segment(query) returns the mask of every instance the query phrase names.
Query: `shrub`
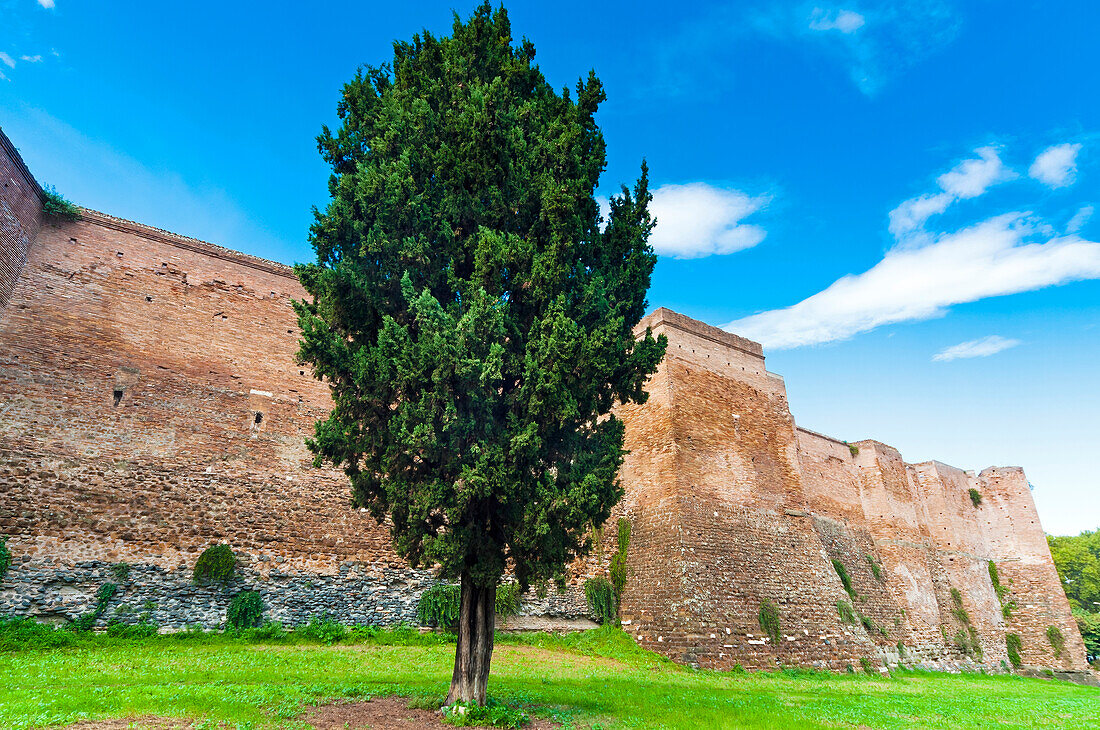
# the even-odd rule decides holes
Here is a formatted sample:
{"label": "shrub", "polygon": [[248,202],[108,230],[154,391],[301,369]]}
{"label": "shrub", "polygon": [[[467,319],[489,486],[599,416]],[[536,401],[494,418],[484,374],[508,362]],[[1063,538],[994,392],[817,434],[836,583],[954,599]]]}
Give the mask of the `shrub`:
{"label": "shrub", "polygon": [[257,627],[261,624],[264,605],[260,594],[256,591],[249,590],[237,593],[232,599],[227,614],[227,627],[233,630],[240,630]]}
{"label": "shrub", "polygon": [[111,566],[111,571],[112,575],[118,583],[123,583],[127,581],[130,575],[131,567],[129,563],[124,562],[120,562]]}
{"label": "shrub", "polygon": [[765,599],[761,604],[758,616],[759,625],[766,635],[772,639],[773,643],[778,643],[780,639],[780,616],[778,607],[769,599]]}
{"label": "shrub", "polygon": [[37,622],[27,617],[7,619],[0,619],[0,651],[11,651],[33,649],[48,649],[72,645],[81,640],[80,636],[70,631]]}
{"label": "shrub", "polygon": [[832,564],[837,574],[840,579],[845,590],[852,599],[855,600],[856,596],[850,577],[843,563],[837,559],[833,559]]}
{"label": "shrub", "polygon": [[196,562],[193,573],[193,579],[196,584],[211,583],[226,583],[231,579],[234,573],[236,558],[228,545],[222,544],[216,544],[208,547],[201,554]]}
{"label": "shrub", "polygon": [[874,576],[878,581],[883,582],[884,580],[881,567],[871,554],[865,554],[865,558],[869,565]]}
{"label": "shrub", "polygon": [[866,657],[860,657],[860,663],[862,668],[865,673],[869,675],[872,675],[874,671],[873,663]]}
{"label": "shrub", "polygon": [[1022,660],[1020,654],[1022,647],[1022,642],[1021,637],[1017,634],[1011,633],[1006,635],[1006,647],[1009,660],[1014,668],[1018,668],[1022,666]]}
{"label": "shrub", "polygon": [[617,620],[617,610],[613,586],[608,579],[601,577],[596,577],[585,581],[584,590],[588,605],[591,612],[600,624],[609,624]]}
{"label": "shrub", "polygon": [[850,453],[853,458],[860,453],[859,447],[857,445],[848,443],[847,445],[849,449]]}
{"label": "shrub", "polygon": [[307,625],[299,628],[295,631],[305,638],[317,641],[327,645],[331,645],[345,638],[348,632],[347,628],[335,621],[325,614],[311,618]]}
{"label": "shrub", "polygon": [[899,640],[896,645],[896,648],[900,659],[904,659],[906,655],[906,649],[904,643]]}
{"label": "shrub", "polygon": [[143,639],[158,635],[159,629],[155,623],[145,621],[135,624],[127,624],[113,620],[108,626],[106,632],[109,637],[127,639]]}
{"label": "shrub", "polygon": [[1065,645],[1064,635],[1058,627],[1052,625],[1047,628],[1046,635],[1051,646],[1054,650],[1054,658],[1061,658]]}
{"label": "shrub", "polygon": [[8,538],[5,536],[0,536],[0,583],[4,579],[12,561],[12,557],[6,543]]}
{"label": "shrub", "polygon": [[856,617],[852,605],[842,599],[837,602],[837,609],[842,623],[848,624],[852,624],[856,623]]}
{"label": "shrub", "polygon": [[631,523],[626,518],[619,518],[617,525],[617,550],[611,557],[609,572],[610,581],[614,592],[616,603],[616,610],[621,601],[622,595],[626,585],[628,568],[626,561],[626,556],[629,545],[631,532]]}
{"label": "shrub", "polygon": [[1003,618],[1009,618],[1011,614],[1017,607],[1016,601],[1004,599],[1009,592],[1009,589],[1001,584],[999,578],[999,572],[994,561],[988,561],[987,568],[991,583],[1002,609]]}
{"label": "shrub", "polygon": [[255,628],[248,628],[243,631],[242,635],[246,640],[257,641],[280,641],[285,640],[290,637],[290,632],[286,631],[280,622],[268,621]]}
{"label": "shrub", "polygon": [[81,214],[79,208],[56,191],[53,186],[45,186],[43,190],[43,206],[42,211],[45,216],[65,220],[75,221],[81,219]]}
{"label": "shrub", "polygon": [[520,709],[510,708],[491,699],[483,706],[479,706],[473,703],[456,703],[445,709],[443,717],[444,722],[456,726],[489,726],[501,728],[522,728],[530,722],[529,716]]}
{"label": "shrub", "polygon": [[978,490],[974,488],[969,488],[969,496],[971,500],[974,507],[976,508],[980,506],[982,502],[982,495]]}
{"label": "shrub", "polygon": [[[421,596],[417,605],[418,620],[424,625],[451,630],[458,625],[461,605],[461,588],[457,585],[439,583],[426,590]],[[496,613],[502,620],[518,614],[522,604],[522,594],[518,583],[501,583],[497,589],[495,607]]]}

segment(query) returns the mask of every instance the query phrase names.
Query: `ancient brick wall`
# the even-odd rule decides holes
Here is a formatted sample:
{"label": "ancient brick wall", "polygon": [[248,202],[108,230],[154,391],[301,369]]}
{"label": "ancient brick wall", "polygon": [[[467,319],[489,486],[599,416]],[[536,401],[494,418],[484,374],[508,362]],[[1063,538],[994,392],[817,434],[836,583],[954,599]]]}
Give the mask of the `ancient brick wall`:
{"label": "ancient brick wall", "polygon": [[[298,334],[291,300],[305,295],[288,267],[89,210],[79,222],[38,221],[29,174],[0,196],[12,217],[19,268],[0,268],[9,301],[0,310],[0,534],[8,534],[15,562],[0,588],[0,611],[67,621],[88,610],[100,585],[117,581],[122,587],[102,620],[149,618],[167,627],[220,624],[232,594],[247,587],[262,592],[271,618],[296,624],[322,612],[346,622],[383,624],[415,620],[415,600],[434,580],[428,570],[411,570],[391,550],[388,529],[350,506],[343,474],[313,467],[303,440],[330,406],[327,388],[294,360]],[[1020,636],[1025,665],[1071,671],[1083,669],[1083,645],[1065,599],[1022,470],[1011,468],[969,473],[935,462],[909,465],[894,448],[874,441],[846,443],[796,427],[781,378],[768,372],[760,345],[661,308],[641,323],[670,339],[667,357],[648,386],[649,402],[620,407],[629,453],[620,474],[626,493],[591,556],[570,566],[568,591],[525,599],[526,615],[583,621],[588,614],[581,587],[587,578],[606,573],[619,517],[630,519],[629,577],[621,608],[624,626],[639,642],[681,662],[716,668],[803,665],[833,668],[906,664],[937,668],[1002,667],[1008,633]],[[211,543],[229,543],[241,559],[240,574],[228,588],[198,588],[189,581],[197,555]],[[779,609],[779,638],[769,637],[758,620],[765,603]],[[13,174],[26,172],[9,149],[0,158]],[[990,560],[999,568],[1002,596],[990,580]],[[1054,626],[1066,645],[1057,653],[1048,637]],[[111,569],[122,561],[133,566],[125,579]],[[970,499],[971,487],[983,496],[978,507]]]}
{"label": "ancient brick wall", "polygon": [[27,169],[17,151],[5,134],[0,129],[0,183],[3,187],[0,196],[0,308],[5,307],[25,263],[30,245],[36,238],[42,217],[41,188]]}

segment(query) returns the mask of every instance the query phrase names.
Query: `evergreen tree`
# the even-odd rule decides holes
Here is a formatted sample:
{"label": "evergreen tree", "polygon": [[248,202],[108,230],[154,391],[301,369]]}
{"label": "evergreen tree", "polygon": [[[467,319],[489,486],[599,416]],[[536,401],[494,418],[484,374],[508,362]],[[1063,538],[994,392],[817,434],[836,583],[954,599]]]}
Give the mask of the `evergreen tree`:
{"label": "evergreen tree", "polygon": [[332,387],[333,409],[308,442],[317,462],[342,466],[350,480],[354,505],[368,508],[377,520],[391,516],[393,545],[413,566],[437,565],[442,577],[461,581],[461,603],[455,664],[448,702],[484,702],[492,650],[496,585],[508,569],[523,587],[560,576],[569,562],[590,549],[590,527],[602,525],[623,493],[616,476],[623,459],[623,424],[609,412],[616,403],[646,401],[644,385],[664,354],[665,338],[635,337],[656,257],[647,241],[653,225],[645,164],[636,185],[611,198],[605,227],[594,194],[605,160],[605,143],[593,116],[606,95],[595,74],[558,93],[533,63],[535,49],[528,39],[514,46],[507,12],[484,3],[466,23],[456,16],[451,38],[425,32],[394,46],[393,64],[363,68],[345,85],[338,105],[339,129],[322,128],[318,148],[332,168],[329,206],[316,213],[310,236],[318,260],[296,270],[311,299],[296,304],[302,335],[299,357]]}

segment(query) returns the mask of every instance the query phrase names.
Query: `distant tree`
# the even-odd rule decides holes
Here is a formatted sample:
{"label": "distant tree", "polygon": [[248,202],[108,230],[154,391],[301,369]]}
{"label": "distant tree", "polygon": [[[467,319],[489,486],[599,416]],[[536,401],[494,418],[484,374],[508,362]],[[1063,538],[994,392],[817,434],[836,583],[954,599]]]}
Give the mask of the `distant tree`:
{"label": "distant tree", "polygon": [[1048,542],[1054,562],[1085,643],[1089,657],[1100,657],[1100,530],[1083,532],[1076,536],[1047,537]]}
{"label": "distant tree", "polygon": [[332,170],[329,205],[316,215],[310,236],[318,260],[296,270],[312,300],[296,303],[302,335],[299,357],[332,387],[333,409],[308,442],[316,460],[342,466],[351,482],[353,505],[367,507],[378,520],[391,516],[394,547],[413,565],[438,565],[440,577],[461,583],[455,666],[448,701],[484,703],[493,643],[496,585],[508,568],[522,587],[560,576],[569,562],[590,549],[591,526],[603,524],[623,492],[616,477],[623,458],[623,423],[609,413],[616,403],[645,402],[644,384],[663,356],[666,342],[649,334],[635,338],[656,256],[647,242],[653,225],[645,164],[635,187],[611,198],[605,228],[594,193],[605,164],[605,143],[593,116],[606,94],[593,72],[576,85],[576,98],[549,85],[533,61],[535,49],[528,39],[514,46],[508,15],[485,2],[466,23],[456,16],[451,38],[424,33],[394,44],[393,64],[361,69],[344,87],[338,107],[339,129],[324,128],[317,142]]}

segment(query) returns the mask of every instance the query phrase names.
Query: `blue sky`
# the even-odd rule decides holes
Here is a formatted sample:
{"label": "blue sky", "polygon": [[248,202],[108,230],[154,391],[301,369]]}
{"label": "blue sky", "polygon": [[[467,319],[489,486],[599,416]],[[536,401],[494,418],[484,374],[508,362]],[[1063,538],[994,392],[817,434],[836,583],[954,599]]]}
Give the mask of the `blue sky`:
{"label": "blue sky", "polygon": [[[513,27],[536,43],[539,64],[553,84],[568,85],[594,67],[610,96],[598,117],[610,148],[602,195],[633,179],[644,156],[656,187],[658,264],[649,301],[765,342],[770,369],[785,376],[794,417],[800,425],[851,441],[869,437],[895,445],[910,462],[935,458],[965,468],[1024,465],[1047,531],[1062,535],[1100,526],[1097,461],[1100,445],[1100,213],[1100,83],[1099,5],[1088,2],[905,0],[881,2],[511,2]],[[424,28],[446,32],[453,8],[465,16],[475,3],[108,3],[67,0],[0,0],[0,122],[39,179],[81,204],[289,263],[311,257],[305,238],[311,204],[324,204],[327,172],[312,142],[322,123],[333,122],[338,89],[359,64],[389,60],[390,42]]]}

